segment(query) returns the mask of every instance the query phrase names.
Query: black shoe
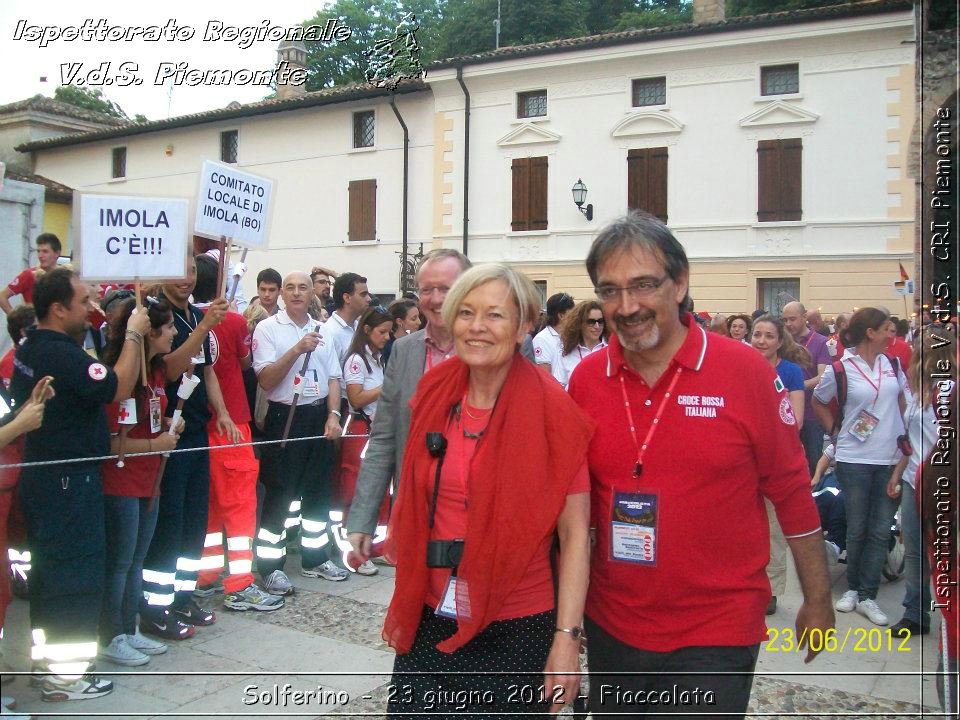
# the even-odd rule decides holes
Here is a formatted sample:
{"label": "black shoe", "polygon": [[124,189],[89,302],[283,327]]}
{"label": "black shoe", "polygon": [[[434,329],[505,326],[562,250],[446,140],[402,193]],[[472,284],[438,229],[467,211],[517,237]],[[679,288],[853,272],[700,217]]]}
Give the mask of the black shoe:
{"label": "black shoe", "polygon": [[929,634],[930,630],[929,625],[922,625],[910,620],[906,618],[902,618],[899,622],[890,628],[891,636],[897,636],[904,635],[908,637],[912,635],[924,635]]}
{"label": "black shoe", "polygon": [[775,614],[777,609],[777,597],[772,595],[765,611],[765,614],[768,616]]}
{"label": "black shoe", "polygon": [[182,604],[173,608],[173,613],[179,620],[190,625],[197,626],[208,626],[214,624],[216,620],[216,616],[214,612],[206,610],[199,606],[195,600],[191,597]]}
{"label": "black shoe", "polygon": [[185,640],[195,635],[196,629],[191,625],[184,622],[168,608],[157,610],[141,610],[140,628],[143,633],[169,640]]}

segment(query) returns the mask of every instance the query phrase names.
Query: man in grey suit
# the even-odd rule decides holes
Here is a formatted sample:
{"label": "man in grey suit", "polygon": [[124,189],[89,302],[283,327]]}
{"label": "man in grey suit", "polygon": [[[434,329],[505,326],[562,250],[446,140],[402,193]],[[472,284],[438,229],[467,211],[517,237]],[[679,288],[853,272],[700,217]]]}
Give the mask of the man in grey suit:
{"label": "man in grey suit", "polygon": [[470,260],[455,249],[439,249],[428,252],[422,259],[417,272],[417,284],[420,307],[427,320],[426,328],[398,340],[393,347],[385,374],[376,414],[347,520],[348,536],[352,547],[365,558],[370,556],[378,515],[390,482],[401,469],[411,420],[409,403],[423,374],[435,365],[453,355],[453,339],[441,316],[441,309],[447,293],[459,276],[471,266]]}

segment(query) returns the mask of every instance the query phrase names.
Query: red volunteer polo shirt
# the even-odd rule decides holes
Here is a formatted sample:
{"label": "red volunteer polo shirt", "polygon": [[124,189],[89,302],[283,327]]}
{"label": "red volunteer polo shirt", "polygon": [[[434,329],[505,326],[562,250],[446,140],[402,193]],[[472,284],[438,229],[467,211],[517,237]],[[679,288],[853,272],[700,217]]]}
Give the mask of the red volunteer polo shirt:
{"label": "red volunteer polo shirt", "polygon": [[33,300],[32,295],[36,280],[35,273],[38,268],[27,268],[19,273],[7,286],[11,296],[22,295],[24,304],[32,304]]}
{"label": "red volunteer polo shirt", "polygon": [[[627,645],[650,651],[669,651],[688,646],[753,645],[766,639],[764,612],[771,593],[765,569],[769,559],[769,532],[763,497],[771,499],[786,537],[819,533],[819,519],[810,491],[806,463],[787,392],[780,387],[775,370],[753,347],[704,331],[686,314],[682,319],[688,330],[684,343],[652,389],[627,365],[615,333],[607,349],[587,356],[573,373],[568,390],[575,401],[599,423],[588,452],[592,488],[591,503],[592,524],[598,529],[585,614]],[[658,495],[657,554],[655,566],[611,560],[611,526],[613,491]],[[682,370],[645,453],[641,477],[632,477],[636,454],[628,423],[620,377],[634,416],[637,440],[642,444],[679,366]]]}

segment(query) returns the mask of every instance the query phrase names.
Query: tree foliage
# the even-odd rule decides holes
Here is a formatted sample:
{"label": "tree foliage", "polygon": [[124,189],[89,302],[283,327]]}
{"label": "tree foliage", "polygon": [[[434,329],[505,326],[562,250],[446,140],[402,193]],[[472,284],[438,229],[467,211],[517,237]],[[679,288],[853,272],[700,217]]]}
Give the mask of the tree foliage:
{"label": "tree foliage", "polygon": [[[421,63],[490,51],[496,48],[497,0],[338,0],[303,24],[323,25],[331,18],[352,30],[351,38],[342,42],[308,41],[309,90],[362,81],[369,59],[363,54],[378,42],[391,38],[407,12],[413,12],[420,26],[417,36]],[[507,47],[640,28],[661,27],[692,22],[692,0],[500,0],[501,17],[499,47]],[[834,5],[843,0],[726,0],[727,17],[733,17]]]}
{"label": "tree foliage", "polygon": [[[80,87],[71,85],[61,85],[54,90],[54,99],[74,106],[102,113],[120,119],[129,120],[130,118],[120,106],[106,98],[99,88]],[[137,122],[147,121],[143,115],[138,114],[133,120]]]}
{"label": "tree foliage", "polygon": [[325,25],[329,19],[339,20],[340,25],[351,29],[351,35],[346,41],[307,41],[309,75],[306,87],[310,90],[364,81],[368,60],[364,54],[379,41],[391,38],[407,13],[413,13],[420,25],[417,38],[421,46],[420,61],[424,64],[434,58],[444,0],[338,0],[302,25]]}
{"label": "tree foliage", "polygon": [[842,4],[843,0],[726,0],[727,17],[735,17],[777,12],[805,9]]}

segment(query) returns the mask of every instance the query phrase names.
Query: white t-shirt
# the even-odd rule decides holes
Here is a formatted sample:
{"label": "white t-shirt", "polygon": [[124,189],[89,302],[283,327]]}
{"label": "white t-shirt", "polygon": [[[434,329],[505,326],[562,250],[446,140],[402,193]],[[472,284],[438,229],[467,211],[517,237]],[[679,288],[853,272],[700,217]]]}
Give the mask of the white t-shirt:
{"label": "white t-shirt", "polygon": [[[323,326],[326,333],[331,337],[339,363],[343,366],[347,358],[347,353],[354,336],[358,320],[352,324],[348,324],[335,310]],[[341,390],[342,400],[347,398],[345,385]]]}
{"label": "white t-shirt", "polygon": [[933,402],[926,409],[922,408],[918,396],[912,396],[908,401],[904,414],[904,418],[913,452],[903,473],[902,480],[906,481],[911,487],[916,488],[916,475],[919,464],[929,457],[936,444],[938,438],[939,428]]}
{"label": "white t-shirt", "polygon": [[[380,355],[373,355],[367,347],[366,356],[371,368],[369,372],[360,355],[355,353],[350,355],[343,367],[344,387],[352,385],[361,385],[364,391],[380,387],[383,383],[384,371],[379,361]],[[365,413],[371,420],[375,417],[378,401],[374,401],[362,408]],[[350,404],[353,411],[359,409]]]}
{"label": "white t-shirt", "polygon": [[[255,329],[252,343],[253,367],[258,376],[265,367],[274,363],[286,352],[295,345],[309,332],[318,328],[318,324],[309,319],[302,327],[295,324],[284,309],[258,324]],[[304,387],[298,400],[298,405],[305,405],[328,396],[329,379],[342,380],[342,371],[329,334],[321,324],[319,328],[320,342],[311,355],[304,378]],[[269,401],[290,405],[293,401],[295,389],[294,381],[302,367],[303,355],[293,363],[285,378],[266,394]],[[315,386],[317,391],[309,390]]]}
{"label": "white t-shirt", "polygon": [[534,357],[537,364],[548,364],[552,366],[562,355],[562,341],[559,334],[556,329],[550,326],[547,326],[533,338]]}
{"label": "white t-shirt", "polygon": [[[842,359],[847,380],[847,396],[843,422],[837,438],[836,460],[840,462],[873,465],[895,465],[901,455],[895,439],[904,432],[899,403],[900,394],[907,388],[907,382],[902,370],[898,374],[886,356],[878,355],[871,369],[853,350],[846,350]],[[828,365],[813,393],[814,397],[824,403],[828,403],[837,396],[837,388],[833,365]],[[862,411],[867,411],[878,419],[877,425],[865,440],[861,441],[851,433]]]}
{"label": "white t-shirt", "polygon": [[552,374],[563,386],[566,389],[573,371],[584,357],[586,357],[593,352],[603,349],[608,344],[602,339],[592,350],[581,344],[571,352],[560,356],[560,359],[552,363]]}

